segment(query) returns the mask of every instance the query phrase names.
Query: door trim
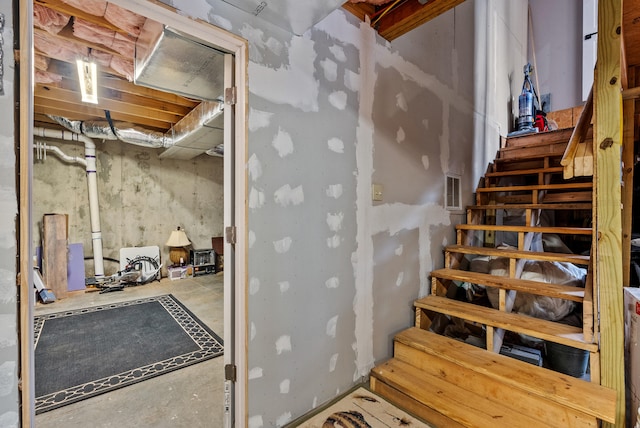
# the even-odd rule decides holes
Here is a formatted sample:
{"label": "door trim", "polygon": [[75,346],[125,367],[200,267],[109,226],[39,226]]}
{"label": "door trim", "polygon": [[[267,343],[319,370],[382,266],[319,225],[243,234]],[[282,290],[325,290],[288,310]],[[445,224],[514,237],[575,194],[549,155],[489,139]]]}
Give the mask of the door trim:
{"label": "door trim", "polygon": [[[214,26],[200,19],[194,19],[178,14],[175,8],[149,0],[110,0],[110,2],[141,15],[163,23],[171,23],[171,27],[204,40],[234,56],[234,77],[237,90],[237,99],[235,107],[233,153],[235,187],[233,192],[234,216],[233,222],[237,227],[237,240],[235,246],[235,264],[224,268],[232,269],[236,284],[230,290],[225,282],[225,294],[232,293],[234,302],[234,341],[231,345],[237,368],[237,380],[233,394],[233,417],[225,420],[235,419],[236,424],[242,427],[247,425],[247,374],[247,295],[246,291],[247,277],[247,185],[246,168],[248,133],[247,125],[248,109],[248,45],[247,41],[227,31]],[[20,44],[22,52],[20,62],[20,105],[29,107],[20,109],[20,267],[20,339],[22,426],[33,426],[35,417],[33,326],[33,308],[35,297],[32,292],[33,276],[31,216],[31,197],[33,130],[33,92],[32,88],[33,24],[32,20],[33,12],[32,2],[20,1]]]}

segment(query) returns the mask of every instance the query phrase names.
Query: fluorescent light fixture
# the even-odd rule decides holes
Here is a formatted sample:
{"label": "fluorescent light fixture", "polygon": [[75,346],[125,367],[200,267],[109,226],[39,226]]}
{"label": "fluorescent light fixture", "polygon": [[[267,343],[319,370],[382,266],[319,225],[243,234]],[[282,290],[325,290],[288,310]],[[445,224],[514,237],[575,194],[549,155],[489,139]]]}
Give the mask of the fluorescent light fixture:
{"label": "fluorescent light fixture", "polygon": [[97,87],[97,67],[95,62],[91,62],[81,59],[77,59],[77,65],[79,78],[79,82],[82,96],[82,102],[97,104],[98,102]]}

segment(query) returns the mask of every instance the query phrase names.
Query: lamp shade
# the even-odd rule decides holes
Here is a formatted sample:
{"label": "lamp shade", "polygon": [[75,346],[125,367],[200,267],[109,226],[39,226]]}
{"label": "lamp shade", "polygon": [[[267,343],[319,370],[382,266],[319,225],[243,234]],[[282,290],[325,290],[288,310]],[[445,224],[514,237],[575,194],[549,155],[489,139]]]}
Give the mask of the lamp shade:
{"label": "lamp shade", "polygon": [[191,243],[188,239],[184,231],[179,228],[177,230],[173,230],[168,240],[165,245],[171,247],[182,247],[191,245]]}

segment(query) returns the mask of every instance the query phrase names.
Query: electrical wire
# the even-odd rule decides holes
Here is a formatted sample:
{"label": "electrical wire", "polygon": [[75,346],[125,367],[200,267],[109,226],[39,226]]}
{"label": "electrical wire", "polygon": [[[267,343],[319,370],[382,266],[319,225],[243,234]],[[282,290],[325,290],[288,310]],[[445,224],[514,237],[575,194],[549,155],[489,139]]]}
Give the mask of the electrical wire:
{"label": "electrical wire", "polygon": [[407,1],[405,0],[395,0],[392,4],[383,10],[380,14],[370,25],[375,26],[380,20],[383,17],[392,9],[401,2]]}

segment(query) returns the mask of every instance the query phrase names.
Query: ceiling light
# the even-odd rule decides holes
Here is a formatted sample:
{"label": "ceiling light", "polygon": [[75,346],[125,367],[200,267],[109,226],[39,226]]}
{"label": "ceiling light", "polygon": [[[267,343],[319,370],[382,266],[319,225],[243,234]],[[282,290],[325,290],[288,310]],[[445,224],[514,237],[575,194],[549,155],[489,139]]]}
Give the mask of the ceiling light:
{"label": "ceiling light", "polygon": [[97,68],[96,63],[81,59],[77,59],[77,64],[80,88],[82,96],[82,102],[97,104],[98,102],[97,87]]}

